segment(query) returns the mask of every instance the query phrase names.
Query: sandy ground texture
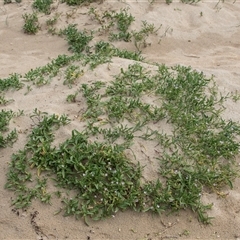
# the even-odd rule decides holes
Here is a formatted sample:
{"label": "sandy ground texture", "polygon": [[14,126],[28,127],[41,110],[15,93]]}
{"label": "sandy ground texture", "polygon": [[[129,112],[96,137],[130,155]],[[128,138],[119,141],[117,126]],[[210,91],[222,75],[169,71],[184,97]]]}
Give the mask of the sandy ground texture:
{"label": "sandy ground texture", "polygon": [[[8,92],[7,96],[16,100],[5,108],[12,109],[13,111],[24,110],[26,116],[16,119],[13,125],[20,132],[26,132],[19,135],[19,139],[12,148],[0,149],[0,239],[83,239],[87,240],[110,239],[222,239],[240,239],[240,179],[235,180],[233,190],[225,189],[228,194],[224,199],[214,194],[204,194],[205,201],[209,203],[213,202],[213,208],[209,211],[209,215],[215,217],[212,221],[212,225],[206,226],[200,223],[191,211],[181,211],[177,214],[156,216],[146,213],[138,213],[130,211],[120,212],[114,216],[102,221],[90,222],[89,226],[85,225],[83,221],[77,221],[72,217],[65,217],[53,214],[58,210],[59,203],[53,201],[51,206],[42,204],[34,201],[30,208],[26,210],[14,210],[11,206],[11,199],[13,193],[4,189],[7,169],[12,153],[23,147],[26,142],[26,133],[29,133],[29,127],[31,123],[29,116],[35,108],[51,113],[62,114],[66,113],[73,120],[71,126],[66,128],[66,132],[57,134],[60,142],[70,133],[72,128],[77,127],[79,123],[76,116],[82,106],[66,104],[65,97],[73,91],[62,85],[57,79],[49,85],[33,89],[25,96],[26,88],[13,92]],[[108,9],[128,8],[136,20],[131,28],[135,28],[144,20],[161,27],[157,36],[150,37],[147,41],[149,46],[143,49],[143,54],[148,61],[164,63],[170,66],[177,64],[189,65],[209,76],[213,74],[220,90],[224,93],[240,90],[240,1],[227,1],[223,2],[206,1],[193,5],[188,5],[174,2],[168,5],[160,1],[154,1],[150,4],[146,1],[129,1],[123,2],[107,1],[91,4],[101,12]],[[67,42],[62,38],[49,34],[44,23],[47,16],[40,14],[41,30],[35,36],[24,34],[22,29],[23,23],[22,14],[32,11],[31,1],[23,0],[20,4],[15,3],[4,5],[2,0],[0,4],[0,78],[4,78],[15,72],[23,74],[33,68],[45,65],[60,54],[69,54]],[[61,13],[63,20],[59,23],[65,26],[69,23],[77,23],[80,28],[97,29],[96,22],[90,20],[87,14],[90,6],[84,6],[76,10],[64,4],[55,4],[53,11]],[[107,64],[97,67],[94,73],[90,72],[82,76],[82,81],[90,82],[99,79],[111,80],[112,76],[117,73],[121,67],[126,67],[132,61],[114,58],[109,69]],[[240,110],[239,103],[234,104],[227,102],[224,116],[235,121],[240,120]],[[154,168],[148,168],[149,174],[153,174]],[[69,19],[65,16],[70,13],[75,15]],[[118,46],[123,48],[125,43],[119,42]],[[128,49],[135,50],[133,45]]]}

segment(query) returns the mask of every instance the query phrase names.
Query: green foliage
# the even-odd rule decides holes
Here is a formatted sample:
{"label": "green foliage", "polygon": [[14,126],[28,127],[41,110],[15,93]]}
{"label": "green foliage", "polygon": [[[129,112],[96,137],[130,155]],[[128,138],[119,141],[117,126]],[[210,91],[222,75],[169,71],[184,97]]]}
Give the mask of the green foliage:
{"label": "green foliage", "polygon": [[64,55],[59,55],[57,58],[52,60],[51,63],[49,63],[46,65],[42,67],[37,67],[36,69],[32,69],[24,75],[24,77],[25,81],[30,82],[31,82],[39,87],[45,85],[49,83],[52,78],[56,76],[61,68],[67,66],[72,60],[73,62],[73,58],[63,54]]}
{"label": "green foliage", "polygon": [[168,5],[173,2],[171,1],[173,0],[166,0],[166,2]]}
{"label": "green foliage", "polygon": [[97,1],[95,0],[63,0],[64,3],[65,1],[68,5],[72,6],[85,4],[89,4]]}
{"label": "green foliage", "polygon": [[1,110],[0,115],[0,148],[5,147],[9,145],[12,145],[17,139],[17,134],[16,130],[12,130],[9,134],[8,132],[7,135],[3,134],[9,130],[8,127],[10,120],[17,115],[10,110]]}
{"label": "green foliage", "polygon": [[76,94],[69,94],[67,97],[66,101],[70,103],[72,103],[76,102],[76,98],[78,94],[78,92],[74,93]]}
{"label": "green foliage", "polygon": [[51,12],[51,4],[54,2],[51,0],[34,0],[33,5],[32,3],[33,8],[39,10],[37,11],[42,12],[46,14],[50,14]]}
{"label": "green foliage", "polygon": [[[70,122],[67,116],[50,115],[35,109],[32,116],[33,128],[23,149],[12,155],[12,159],[7,176],[6,188],[16,192],[12,204],[17,208],[24,208],[30,206],[32,200],[36,198],[45,203],[50,203],[52,195],[48,190],[49,179],[54,180],[64,193],[74,189],[73,197],[56,192],[64,205],[65,216],[73,215],[77,218],[83,217],[86,221],[88,217],[97,220],[114,214],[120,210],[131,209],[137,211],[160,213],[164,211],[175,211],[188,208],[195,212],[201,222],[208,224],[212,218],[207,215],[207,210],[211,208],[211,204],[203,204],[201,194],[207,189],[218,194],[223,187],[232,187],[239,170],[235,158],[239,153],[239,141],[240,127],[239,123],[224,120],[220,115],[224,110],[224,100],[231,98],[236,102],[239,98],[239,94],[223,96],[218,94],[218,90],[212,78],[206,78],[203,73],[193,70],[189,67],[175,66],[170,68],[164,65],[153,65],[146,69],[140,62],[144,60],[139,50],[147,46],[147,37],[151,34],[156,34],[158,30],[154,25],[143,21],[140,31],[128,31],[134,18],[126,9],[98,14],[95,8],[88,13],[102,25],[101,31],[109,32],[110,40],[134,41],[137,52],[117,48],[112,43],[101,41],[90,47],[90,43],[93,38],[93,32],[79,31],[77,25],[71,24],[61,32],[68,42],[72,56],[60,55],[45,66],[30,70],[23,77],[15,73],[6,79],[0,79],[0,90],[4,91],[11,88],[18,89],[22,87],[21,79],[39,86],[49,83],[54,76],[63,76],[63,84],[72,87],[83,73],[82,66],[88,65],[92,70],[101,64],[110,62],[113,57],[120,57],[134,60],[139,62],[122,69],[110,82],[98,81],[82,84],[80,89],[67,96],[66,101],[75,105],[78,94],[84,97],[85,108],[80,117],[83,122],[81,131],[74,129],[71,136],[62,143],[54,144],[54,132]],[[0,146],[6,146],[14,142],[17,136],[15,130],[6,136],[2,135],[8,128],[9,122],[14,115],[11,111],[2,111],[0,117]],[[144,174],[144,168],[135,156],[136,142],[141,146],[140,152],[150,161],[156,161],[159,165],[155,179],[150,182]],[[148,151],[142,143],[148,143],[155,155],[148,156]],[[164,127],[167,123],[172,131],[166,135]],[[82,2],[72,0],[67,4],[78,5]],[[56,17],[47,23],[53,26]],[[0,100],[5,105],[7,100],[2,96]]]}
{"label": "green foliage", "polygon": [[14,89],[18,90],[22,88],[24,84],[20,80],[22,76],[18,74],[14,73],[15,74],[11,74],[8,78],[2,79],[0,79],[0,91],[5,91],[10,89]]}
{"label": "green foliage", "polygon": [[49,34],[50,33],[53,35],[58,34],[58,32],[56,28],[55,27],[56,23],[57,24],[59,17],[60,19],[61,14],[57,13],[55,13],[54,16],[46,20],[46,23]]}
{"label": "green foliage", "polygon": [[110,33],[110,41],[117,40],[122,40],[126,42],[132,41],[131,40],[132,35],[129,31],[128,33],[128,29],[133,21],[135,21],[134,17],[126,11],[128,10],[126,9],[121,9],[119,13],[114,12],[110,13],[106,12],[104,15],[104,17],[106,17],[115,23],[116,21],[117,29],[120,32],[116,34],[112,33]]}
{"label": "green foliage", "polygon": [[[11,0],[4,0],[4,4],[9,4],[14,2]],[[16,3],[21,3],[21,0],[15,0]]]}
{"label": "green foliage", "polygon": [[56,24],[61,14],[57,13],[53,16],[53,17],[46,20],[46,25],[48,26],[52,26]]}
{"label": "green foliage", "polygon": [[[74,189],[76,195],[71,198],[60,196],[65,206],[65,215],[73,215],[77,218],[84,217],[90,217],[96,220],[115,214],[119,210],[130,208],[136,211],[150,211],[158,213],[189,208],[196,212],[201,222],[210,223],[211,218],[207,214],[207,210],[211,208],[211,204],[206,205],[201,202],[201,194],[206,187],[215,192],[227,185],[232,189],[234,179],[238,176],[238,170],[235,158],[239,151],[239,144],[236,138],[240,133],[240,127],[237,123],[223,120],[220,115],[224,108],[223,103],[227,97],[219,96],[215,85],[209,86],[212,80],[206,78],[203,74],[193,70],[189,67],[176,66],[169,68],[161,64],[156,71],[148,71],[139,64],[133,64],[116,76],[114,80],[108,84],[98,81],[91,84],[83,84],[81,90],[88,106],[82,116],[82,120],[86,121],[86,126],[82,132],[72,130],[72,136],[58,146],[52,146],[54,139],[54,131],[62,125],[69,123],[68,117],[64,116],[49,115],[36,110],[32,116],[35,126],[24,149],[13,155],[13,159],[9,169],[6,187],[16,192],[16,197],[13,203],[16,207],[28,207],[34,197],[44,202],[50,202],[51,194],[47,192],[47,179],[43,177],[47,174],[53,177],[62,189]],[[136,139],[152,142],[159,161],[159,178],[154,181],[148,181],[143,178],[142,173],[143,168],[137,163],[133,164],[131,160],[126,157],[125,152],[135,143]],[[111,46],[102,42],[96,47],[96,51],[112,52]],[[162,120],[173,126],[172,134],[168,135],[163,133]],[[76,66],[70,64],[65,73],[79,71]],[[68,102],[76,102],[77,92],[67,97]],[[156,101],[145,102],[146,96],[152,96]],[[37,169],[37,176],[33,177],[31,168]],[[27,187],[29,181],[34,182],[33,187]],[[158,130],[150,129],[156,125]]]}
{"label": "green foliage", "polygon": [[8,100],[4,97],[6,96],[0,95],[0,105],[6,105],[14,101],[13,99],[9,100]]}
{"label": "green foliage", "polygon": [[68,85],[71,89],[72,85],[73,84],[74,84],[79,77],[84,73],[82,72],[84,71],[80,70],[79,66],[71,65],[70,66],[69,65],[65,71],[65,75],[63,84],[66,85]]}
{"label": "green foliage", "polygon": [[181,0],[182,3],[191,4],[197,3],[201,1],[202,0]]}
{"label": "green foliage", "polygon": [[[150,24],[145,21],[142,21],[142,25],[140,30],[138,32],[137,30],[129,31],[129,26],[130,28],[131,23],[135,21],[135,18],[130,14],[129,14],[127,9],[122,9],[118,12],[112,11],[105,11],[102,15],[98,14],[97,10],[93,8],[91,8],[89,12],[89,15],[101,25],[101,29],[98,31],[109,32],[109,40],[112,41],[122,41],[129,42],[133,41],[135,46],[139,52],[143,47],[147,47],[147,41],[146,41],[149,35],[153,34],[157,34],[158,29],[155,28],[154,24]],[[113,28],[116,27],[116,30]],[[111,32],[109,31],[112,30]]]}
{"label": "green foliage", "polygon": [[154,24],[150,24],[143,20],[141,30],[139,31],[132,31],[132,35],[135,46],[138,50],[139,50],[144,47],[144,48],[147,47],[147,41],[146,43],[147,37],[151,34],[156,34],[159,29],[155,29],[155,28]]}
{"label": "green foliage", "polygon": [[121,40],[128,42],[132,41],[131,40],[132,35],[131,34],[128,30],[131,24],[131,23],[135,21],[134,17],[130,14],[129,14],[127,9],[122,9],[121,8],[119,12],[113,11],[106,11],[102,14],[100,15],[95,8],[90,8],[89,15],[93,17],[93,19],[97,20],[100,25],[101,23],[101,29],[98,31],[109,31],[110,29],[114,29],[114,26],[115,27],[117,31],[116,33],[112,32],[110,32],[109,39],[110,41]]}
{"label": "green foliage", "polygon": [[30,34],[36,34],[40,28],[39,22],[38,21],[38,17],[36,13],[28,14],[26,13],[22,16],[24,20],[24,24],[23,29],[25,33]]}
{"label": "green foliage", "polygon": [[93,37],[91,33],[89,36],[86,30],[82,31],[78,31],[76,27],[76,24],[69,24],[68,27],[63,30],[61,34],[65,36],[67,40],[69,45],[70,45],[69,50],[74,51],[72,52],[77,53],[79,54],[87,50],[88,43],[93,39]]}

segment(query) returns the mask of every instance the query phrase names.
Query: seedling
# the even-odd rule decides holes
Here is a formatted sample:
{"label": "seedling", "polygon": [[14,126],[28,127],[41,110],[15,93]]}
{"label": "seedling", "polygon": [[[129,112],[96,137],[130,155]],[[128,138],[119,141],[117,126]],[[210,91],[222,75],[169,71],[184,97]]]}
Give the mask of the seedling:
{"label": "seedling", "polygon": [[[4,0],[4,4],[9,4],[13,2],[12,0]],[[21,3],[21,0],[15,0],[16,3]]]}
{"label": "seedling", "polygon": [[168,5],[172,3],[172,0],[166,0],[166,2]]}
{"label": "seedling", "polygon": [[[10,122],[13,117],[17,116],[19,116],[10,110],[10,111],[5,110],[1,110],[0,115],[0,148],[5,147],[9,145],[11,145],[16,141],[18,137],[17,133],[15,129],[6,134],[5,133],[9,131],[8,126]],[[21,114],[20,112],[19,114]]]}
{"label": "seedling", "polygon": [[36,34],[40,28],[39,21],[38,23],[38,18],[36,13],[28,14],[26,13],[22,16],[24,20],[24,24],[23,29],[25,33],[30,34]]}
{"label": "seedling", "polygon": [[68,95],[66,101],[70,103],[72,103],[76,102],[76,98],[78,94],[78,92],[74,93],[76,94],[72,94]]}
{"label": "seedling", "polygon": [[[129,26],[130,28],[131,23],[135,21],[135,18],[130,14],[129,14],[127,9],[122,9],[118,12],[112,11],[106,11],[101,15],[98,13],[96,9],[92,8],[91,8],[89,12],[89,16],[90,15],[101,25],[101,29],[98,30],[101,32],[105,32],[105,33],[109,32],[109,40],[112,41],[122,41],[129,42],[133,41],[138,51],[142,48],[147,46],[148,45],[146,41],[147,37],[151,34],[156,34],[160,27],[156,30],[154,24],[150,24],[145,21],[142,22],[142,26],[140,31],[129,31]],[[116,27],[116,30],[113,28]],[[112,30],[112,32],[109,31]]]}
{"label": "seedling", "polygon": [[83,70],[80,70],[79,66],[71,65],[65,70],[65,75],[63,84],[69,86],[70,89],[74,83],[75,85],[76,80],[82,75],[83,75]]}
{"label": "seedling", "polygon": [[113,20],[109,21],[109,19],[105,16],[108,12],[106,11],[105,13],[101,14],[100,15],[96,9],[91,7],[88,13],[91,17],[92,14],[92,19],[97,21],[101,26],[101,28],[97,30],[100,32],[103,32],[107,33],[113,26],[114,28],[114,22]]}
{"label": "seedling", "polygon": [[109,41],[119,40],[122,40],[126,42],[132,41],[131,40],[132,35],[129,31],[128,33],[128,29],[132,22],[135,21],[134,17],[126,11],[128,10],[126,9],[121,9],[119,13],[105,14],[106,15],[103,17],[107,17],[112,19],[116,21],[117,26],[117,30],[119,30],[119,33],[115,34],[114,33],[110,33]]}
{"label": "seedling", "polygon": [[89,4],[93,2],[95,2],[95,0],[65,0],[62,2],[66,2],[68,5],[72,6],[85,4]]}
{"label": "seedling", "polygon": [[48,26],[52,26],[56,24],[58,19],[59,19],[60,15],[61,14],[57,13],[54,15],[55,16],[46,20],[46,25]]}
{"label": "seedling", "polygon": [[69,50],[73,51],[75,53],[81,53],[85,50],[87,50],[87,46],[89,42],[93,39],[93,36],[91,32],[89,36],[88,32],[86,30],[82,31],[78,31],[75,24],[71,24],[60,33],[65,36],[68,42],[69,46],[70,44]]}
{"label": "seedling", "polygon": [[144,48],[148,46],[147,41],[146,43],[147,37],[151,34],[156,34],[160,27],[157,29],[156,30],[154,24],[150,24],[143,20],[141,30],[139,31],[132,31],[132,33],[134,44],[138,51],[142,48],[144,47]]}
{"label": "seedling", "polygon": [[197,3],[201,0],[181,0],[182,3],[191,4]]}
{"label": "seedling", "polygon": [[110,30],[114,30],[114,27],[116,27],[117,32],[113,33],[114,32],[110,32],[109,36],[109,40],[111,41],[122,40],[127,42],[131,41],[132,36],[128,29],[133,21],[135,21],[134,17],[130,14],[128,13],[127,9],[122,9],[118,12],[114,11],[106,11],[102,14],[99,14],[96,9],[92,8],[91,8],[89,12],[89,16],[90,14],[94,20],[98,20],[96,21],[101,25],[101,29],[99,29],[99,32],[104,32],[106,33],[110,31]]}
{"label": "seedling", "polygon": [[236,102],[240,100],[240,93],[238,91],[234,91],[236,92],[231,94],[231,98],[232,98],[234,102]]}
{"label": "seedling", "polygon": [[50,14],[51,12],[51,4],[54,2],[51,0],[34,0],[33,4],[32,6],[40,12],[42,12],[46,14]]}
{"label": "seedling", "polygon": [[6,96],[1,96],[0,94],[0,105],[6,105],[14,101],[13,99],[8,100],[4,97]]}
{"label": "seedling", "polygon": [[50,17],[47,21],[46,19],[46,23],[48,30],[48,32],[54,35],[57,34],[58,34],[58,32],[56,28],[54,27],[57,23],[58,19],[59,19],[61,14],[57,13],[55,13],[55,14],[51,19]]}
{"label": "seedling", "polygon": [[0,79],[0,91],[5,91],[10,89],[14,89],[18,90],[22,88],[24,85],[21,81],[22,76],[19,74],[13,73],[15,74],[11,74],[8,78],[2,79]]}

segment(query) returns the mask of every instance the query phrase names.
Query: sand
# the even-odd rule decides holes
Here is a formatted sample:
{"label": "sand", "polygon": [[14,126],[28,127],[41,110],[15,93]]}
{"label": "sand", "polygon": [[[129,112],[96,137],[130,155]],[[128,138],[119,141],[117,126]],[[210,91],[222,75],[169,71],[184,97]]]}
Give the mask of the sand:
{"label": "sand", "polygon": [[[32,91],[23,97],[26,88],[16,92],[9,91],[6,96],[16,101],[0,109],[24,110],[25,116],[15,119],[11,126],[16,128],[20,132],[19,139],[12,148],[0,149],[0,239],[89,239],[93,240],[104,239],[152,239],[240,239],[240,179],[235,180],[233,190],[226,189],[227,196],[223,199],[214,194],[204,194],[204,200],[209,203],[213,202],[213,208],[209,211],[209,215],[214,217],[211,225],[206,226],[198,222],[195,214],[190,211],[181,211],[177,214],[156,216],[146,213],[138,213],[130,211],[120,212],[104,221],[92,222],[87,227],[82,220],[77,221],[72,217],[64,217],[60,214],[54,216],[54,212],[58,210],[58,203],[52,202],[51,206],[34,201],[30,208],[26,210],[15,210],[11,205],[11,199],[14,194],[4,188],[8,166],[12,154],[23,147],[26,142],[26,136],[30,131],[31,120],[29,116],[35,108],[51,113],[62,114],[67,113],[72,120],[72,125],[66,128],[65,132],[58,135],[59,142],[71,133],[72,129],[80,124],[76,117],[81,109],[81,104],[66,104],[65,97],[73,91],[67,88],[60,81],[56,80],[49,85],[39,88],[33,87]],[[100,12],[109,9],[129,8],[129,10],[136,19],[131,28],[137,28],[143,20],[161,27],[157,36],[152,36],[147,40],[148,46],[141,51],[148,61],[162,63],[172,66],[178,64],[192,67],[203,72],[208,76],[213,75],[221,93],[240,91],[240,1],[226,1],[222,2],[212,1],[204,1],[191,5],[175,2],[169,5],[157,0],[151,3],[144,1],[127,1],[123,2],[106,1],[79,8],[76,12],[65,4],[55,4],[56,8],[51,13],[57,12],[62,13],[63,20],[59,23],[63,27],[70,23],[77,23],[80,28],[96,29],[98,26],[86,14],[91,6],[96,7]],[[44,23],[47,17],[40,13],[41,29],[35,36],[24,34],[22,29],[23,23],[22,14],[31,12],[32,1],[23,0],[20,4],[14,3],[6,5],[0,4],[0,78],[8,77],[12,73],[18,73],[23,74],[34,68],[45,65],[60,54],[69,54],[67,42],[62,38],[49,34]],[[113,75],[119,72],[120,67],[126,67],[132,61],[114,58],[110,66],[110,71],[106,64],[96,68],[95,72],[89,72],[83,76],[81,81],[90,82],[99,79],[111,80]],[[240,120],[240,110],[239,103],[227,102],[224,117],[236,121]],[[74,13],[73,17],[67,21],[65,13]],[[148,168],[149,174],[154,174],[154,168]],[[125,47],[124,43],[120,42],[118,47]],[[134,44],[128,49],[135,50]]]}

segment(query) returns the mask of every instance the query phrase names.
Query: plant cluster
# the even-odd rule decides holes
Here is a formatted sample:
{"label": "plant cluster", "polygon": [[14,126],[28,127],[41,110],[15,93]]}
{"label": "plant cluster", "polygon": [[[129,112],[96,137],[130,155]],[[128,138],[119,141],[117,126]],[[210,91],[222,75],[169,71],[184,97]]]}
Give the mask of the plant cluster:
{"label": "plant cluster", "polygon": [[21,77],[23,77],[19,74],[15,73],[14,74],[10,74],[10,76],[8,78],[0,79],[0,91],[5,91],[11,89],[13,89],[18,90],[22,88],[24,84],[21,81]]}
{"label": "plant cluster", "polygon": [[[66,116],[47,115],[36,110],[32,117],[36,125],[29,137],[29,140],[24,149],[13,155],[8,174],[6,187],[16,192],[16,197],[13,203],[16,207],[28,207],[33,198],[38,198],[43,202],[51,202],[51,193],[47,191],[48,176],[54,177],[58,186],[64,189],[74,189],[75,196],[71,198],[63,197],[65,215],[75,215],[76,219],[80,217],[98,219],[115,214],[119,210],[130,208],[136,211],[150,211],[158,213],[189,208],[198,214],[199,219],[205,223],[209,223],[211,218],[205,214],[211,205],[204,205],[201,201],[201,194],[206,187],[213,191],[217,192],[225,185],[232,187],[233,180],[238,176],[235,158],[239,150],[239,144],[236,139],[240,132],[240,126],[236,123],[224,120],[219,116],[223,110],[223,104],[225,97],[217,95],[216,85],[208,86],[212,79],[207,79],[203,74],[186,67],[178,66],[169,68],[161,64],[156,71],[147,71],[139,64],[129,65],[127,70],[122,69],[112,82],[108,84],[98,81],[91,84],[83,84],[80,92],[76,92],[69,101],[73,102],[76,95],[82,93],[88,106],[82,116],[82,120],[86,121],[86,127],[80,132],[74,129],[71,137],[57,146],[53,146],[54,132],[61,125],[70,123]],[[155,181],[145,181],[142,174],[143,167],[127,158],[125,154],[126,150],[131,148],[137,138],[154,143],[155,149],[159,163],[159,174],[160,178]],[[164,134],[161,125],[161,121],[166,121],[174,127],[171,135]],[[150,96],[155,100],[151,103],[144,102],[145,96]],[[152,124],[159,127],[157,131],[150,128]],[[35,186],[29,187],[28,182],[35,182]],[[32,175],[32,168],[36,169],[37,175]],[[90,141],[92,137],[96,140]]]}
{"label": "plant cluster", "polygon": [[63,83],[64,85],[68,85],[71,89],[72,86],[81,75],[83,75],[83,70],[80,70],[79,66],[73,65],[69,65],[65,71],[65,75],[64,79],[65,79]]}
{"label": "plant cluster", "polygon": [[89,4],[97,1],[95,0],[63,0],[64,3],[65,1],[68,5],[73,6],[85,4]]}
{"label": "plant cluster", "polygon": [[20,113],[15,113],[11,110],[1,110],[0,115],[0,148],[10,146],[16,141],[18,137],[16,129],[12,130],[9,133],[9,129],[8,126],[12,118],[22,115],[24,113],[21,111],[18,112]]}
{"label": "plant cluster", "polygon": [[29,34],[33,34],[33,35],[37,33],[40,28],[40,27],[37,14],[35,13],[31,13],[31,14],[26,13],[22,16],[24,20],[24,24],[23,29],[25,33]]}
{"label": "plant cluster", "polygon": [[[189,67],[177,66],[170,68],[164,65],[152,65],[152,70],[147,71],[141,64],[143,60],[140,49],[147,46],[147,36],[158,33],[154,25],[143,21],[140,31],[128,31],[135,18],[124,9],[119,12],[107,11],[100,15],[92,7],[89,13],[102,25],[101,31],[109,32],[109,40],[133,41],[138,52],[133,52],[117,48],[109,42],[101,41],[92,46],[90,44],[94,37],[93,33],[86,30],[79,31],[76,24],[71,24],[59,33],[66,38],[73,56],[60,55],[45,66],[32,69],[23,76],[13,73],[8,79],[0,79],[0,90],[5,91],[11,88],[19,89],[23,86],[22,81],[30,82],[39,87],[49,83],[53,77],[63,76],[63,84],[72,87],[78,85],[77,80],[83,73],[82,66],[88,65],[92,70],[101,64],[110,62],[113,56],[139,61],[123,70],[109,82],[97,81],[90,84],[82,83],[81,88],[66,97],[67,102],[74,104],[78,95],[81,94],[85,100],[86,107],[80,119],[85,122],[83,129],[73,130],[71,136],[57,146],[53,144],[55,131],[70,123],[67,116],[50,115],[35,109],[31,117],[34,126],[23,149],[12,155],[12,159],[8,170],[6,187],[16,193],[12,203],[16,208],[27,208],[35,198],[45,203],[51,203],[52,193],[48,191],[48,185],[52,179],[63,193],[69,190],[75,190],[72,197],[61,194],[60,190],[56,192],[64,204],[64,215],[73,215],[77,218],[83,217],[87,224],[87,217],[97,220],[114,214],[120,210],[131,209],[137,211],[150,211],[156,213],[176,211],[189,208],[196,212],[200,221],[208,224],[211,218],[207,214],[207,209],[211,208],[211,204],[202,204],[201,196],[205,189],[218,193],[222,187],[227,185],[232,189],[234,180],[238,175],[238,169],[235,159],[239,152],[239,143],[240,125],[236,122],[224,120],[220,115],[224,110],[224,101],[231,96],[235,102],[239,99],[239,94],[224,96],[218,94],[218,90],[212,78],[206,78],[204,74],[193,70]],[[136,158],[133,148],[136,141],[142,141],[151,145],[157,157],[148,158],[159,163],[158,176],[155,180],[150,181],[143,175],[144,169]],[[14,142],[17,137],[16,129],[5,137],[3,133],[8,130],[9,121],[16,115],[11,111],[2,110],[0,114],[0,147],[4,147]],[[35,34],[39,27],[36,13],[32,15],[24,14],[25,23],[24,30],[28,33]],[[35,7],[47,14],[51,1],[35,0]],[[164,133],[163,123],[171,125],[172,132],[168,134]],[[85,1],[67,0],[69,5],[79,5]],[[54,26],[57,17],[48,22],[50,26]],[[1,95],[0,103],[6,104],[7,100]],[[125,154],[127,150],[132,152],[132,159]],[[147,156],[143,149],[141,152]]]}
{"label": "plant cluster", "polygon": [[76,24],[71,24],[60,33],[65,36],[66,36],[66,39],[69,45],[69,50],[79,54],[85,51],[88,51],[88,44],[93,38],[93,37],[92,33],[89,34],[86,30],[82,31],[78,31],[77,26]]}
{"label": "plant cluster", "polygon": [[[142,48],[147,46],[147,42],[146,41],[148,36],[152,34],[157,34],[158,29],[155,28],[154,24],[150,24],[145,21],[142,22],[141,30],[137,31],[135,30],[129,31],[129,28],[131,25],[135,20],[135,18],[130,14],[129,14],[127,9],[122,9],[118,12],[114,11],[106,11],[101,14],[99,14],[95,8],[90,8],[89,15],[101,25],[100,32],[109,32],[109,40],[112,41],[117,41],[134,42],[134,44],[138,51]],[[116,29],[115,33],[114,31],[110,32],[110,30],[114,30],[114,26]]]}
{"label": "plant cluster", "polygon": [[73,57],[69,56],[62,54],[64,55],[60,55],[55,59],[54,59],[49,63],[47,65],[40,67],[35,68],[37,69],[32,69],[23,76],[23,80],[27,82],[30,82],[39,87],[47,84],[51,81],[50,80],[58,74],[61,68],[62,68],[69,65],[73,60]]}
{"label": "plant cluster", "polygon": [[[4,4],[9,4],[14,2],[11,0],[4,0]],[[21,3],[21,0],[15,0],[16,3]]]}
{"label": "plant cluster", "polygon": [[13,99],[7,100],[4,95],[0,95],[0,105],[6,105],[14,101]]}
{"label": "plant cluster", "polygon": [[34,0],[33,4],[32,5],[34,9],[38,10],[38,11],[46,14],[50,14],[51,12],[51,4],[54,2],[51,0]]}
{"label": "plant cluster", "polygon": [[61,14],[57,13],[55,13],[53,17],[48,18],[46,21],[46,25],[49,33],[51,33],[53,35],[58,34],[57,31],[56,27],[54,26],[57,24],[59,17],[60,19]]}

